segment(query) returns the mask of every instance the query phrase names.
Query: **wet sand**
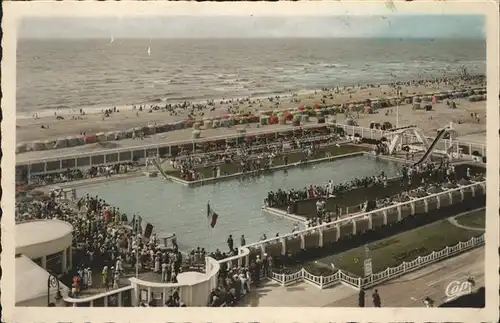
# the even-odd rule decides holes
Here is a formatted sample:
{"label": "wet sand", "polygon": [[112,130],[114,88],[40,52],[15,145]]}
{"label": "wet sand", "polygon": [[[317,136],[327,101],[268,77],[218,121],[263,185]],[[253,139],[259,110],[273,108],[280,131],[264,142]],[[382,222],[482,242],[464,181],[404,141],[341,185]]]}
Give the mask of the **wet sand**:
{"label": "wet sand", "polygon": [[[92,133],[120,130],[126,130],[130,128],[146,126],[150,123],[161,123],[188,119],[188,112],[178,109],[178,115],[174,116],[168,112],[156,111],[149,113],[147,108],[141,112],[134,110],[130,107],[116,107],[121,111],[106,118],[102,113],[84,115],[82,120],[71,120],[70,110],[60,110],[58,115],[64,116],[65,120],[57,120],[55,116],[45,116],[38,119],[18,117],[16,135],[17,142],[28,142],[36,140],[53,139],[60,137],[79,134],[83,132]],[[386,98],[395,96],[395,90],[385,85],[378,88],[361,88],[349,90],[345,90],[343,94],[335,94],[331,91],[318,91],[314,93],[298,95],[294,97],[281,97],[278,105],[275,98],[271,103],[267,98],[261,99],[250,99],[239,103],[215,102],[213,111],[203,110],[205,117],[212,116],[220,116],[231,111],[257,112],[263,110],[269,110],[293,108],[303,105],[321,104],[323,99],[325,104],[330,105],[364,100],[368,98]],[[486,102],[469,102],[465,100],[457,100],[458,109],[454,110],[447,108],[445,104],[437,104],[433,112],[413,111],[409,105],[400,106],[400,125],[415,124],[421,127],[425,133],[431,136],[435,134],[435,129],[441,127],[448,122],[462,120],[465,124],[457,126],[457,131],[462,135],[485,132],[485,123],[482,119],[480,124],[469,122],[471,111],[484,116],[486,112]],[[385,109],[380,109],[379,113],[370,115],[360,113],[358,123],[362,126],[368,126],[371,121],[389,121],[395,124],[396,120],[395,106],[390,116],[385,116]],[[443,86],[428,85],[422,86],[402,87],[403,95],[422,94],[451,90],[453,86]],[[176,140],[190,139],[191,131],[183,131],[186,136],[181,136]],[[337,122],[343,123],[344,116],[337,116]],[[50,129],[42,129],[40,125],[48,125]],[[165,136],[172,137],[174,132],[168,132]],[[77,110],[73,115],[80,115]],[[104,109],[113,107],[102,107]],[[329,94],[333,94],[331,99]]]}

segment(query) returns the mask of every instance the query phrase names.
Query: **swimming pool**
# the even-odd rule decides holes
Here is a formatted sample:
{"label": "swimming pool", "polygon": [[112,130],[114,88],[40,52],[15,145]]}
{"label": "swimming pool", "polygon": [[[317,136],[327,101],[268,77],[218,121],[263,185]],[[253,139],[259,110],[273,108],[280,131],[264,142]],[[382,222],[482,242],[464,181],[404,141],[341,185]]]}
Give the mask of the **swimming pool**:
{"label": "swimming pool", "polygon": [[[176,233],[181,250],[187,251],[198,246],[213,250],[219,248],[223,251],[227,250],[226,242],[228,235],[232,234],[236,247],[240,242],[240,236],[244,233],[247,243],[256,241],[265,233],[269,239],[278,233],[283,234],[290,233],[295,222],[262,212],[261,207],[268,191],[282,189],[301,188],[310,184],[321,184],[331,180],[338,183],[357,177],[376,175],[383,171],[390,177],[397,175],[398,169],[397,163],[366,156],[360,156],[291,169],[287,172],[279,171],[256,178],[228,180],[218,183],[192,188],[166,181],[161,178],[151,178],[143,177],[86,186],[77,188],[78,197],[87,194],[98,195],[113,205],[119,206],[121,211],[128,214],[137,213],[146,221],[154,225],[154,229],[159,237],[168,233]],[[208,200],[219,216],[217,224],[213,229],[209,227],[206,210]]]}

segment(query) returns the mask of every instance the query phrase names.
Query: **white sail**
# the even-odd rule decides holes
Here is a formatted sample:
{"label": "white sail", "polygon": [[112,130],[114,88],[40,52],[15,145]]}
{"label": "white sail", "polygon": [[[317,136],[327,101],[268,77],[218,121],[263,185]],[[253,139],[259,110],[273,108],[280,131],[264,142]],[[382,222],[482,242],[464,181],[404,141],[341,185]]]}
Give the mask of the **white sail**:
{"label": "white sail", "polygon": [[149,44],[148,51],[147,52],[149,57],[151,54],[151,36],[150,38],[149,41],[150,39]]}
{"label": "white sail", "polygon": [[112,34],[110,40],[110,43],[113,43],[114,42],[114,38]]}

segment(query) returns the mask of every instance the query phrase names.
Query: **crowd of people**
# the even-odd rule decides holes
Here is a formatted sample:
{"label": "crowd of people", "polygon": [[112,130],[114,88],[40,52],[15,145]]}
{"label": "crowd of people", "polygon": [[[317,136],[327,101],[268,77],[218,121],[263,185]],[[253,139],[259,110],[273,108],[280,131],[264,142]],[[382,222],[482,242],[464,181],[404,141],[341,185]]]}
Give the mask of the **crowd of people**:
{"label": "crowd of people", "polygon": [[461,88],[465,85],[470,86],[470,85],[485,86],[486,84],[486,75],[471,75],[463,65],[459,71],[458,75],[454,75],[448,74],[444,70],[444,75],[440,77],[420,77],[416,79],[404,81],[399,81],[393,82],[389,84],[392,88],[396,89],[402,87],[410,87],[421,86],[432,87],[438,89],[444,86],[453,86],[457,88]]}
{"label": "crowd of people", "polygon": [[[174,233],[172,240],[172,247],[168,249],[161,245],[159,240],[153,232],[148,238],[142,228],[142,219],[134,214],[131,219],[117,207],[113,207],[97,196],[93,197],[88,194],[76,201],[71,201],[58,199],[53,193],[32,198],[27,197],[18,199],[16,203],[16,223],[41,219],[57,219],[70,223],[73,227],[73,239],[72,244],[75,255],[73,263],[75,269],[70,296],[77,297],[84,290],[92,287],[117,288],[122,285],[120,281],[126,274],[126,269],[134,270],[136,264],[141,271],[151,271],[158,274],[158,278],[163,282],[177,282],[176,278],[185,265],[192,265],[183,260],[183,254],[178,250],[177,239]],[[100,279],[93,275],[93,272],[101,275]]]}
{"label": "crowd of people", "polygon": [[[330,197],[339,196],[357,188],[365,187],[383,188],[388,186],[388,179],[383,171],[380,175],[365,177],[338,184],[337,185],[331,180],[322,185],[310,185],[300,190],[296,189],[286,190],[270,191],[264,201],[264,205],[268,207],[286,207],[288,213],[292,213],[292,205],[294,202],[311,199],[317,199],[316,204],[316,213],[317,217],[308,220],[307,226],[313,226],[328,222],[342,214],[338,211],[332,212],[326,212],[326,200]],[[440,163],[429,162],[416,165],[404,165],[400,171],[400,184],[402,188],[402,193],[389,197],[370,200],[363,203],[357,209],[359,211],[370,211],[374,209],[388,206],[396,203],[408,201],[411,198],[422,197],[428,194],[430,188],[436,183],[455,183],[460,179],[455,170],[455,167],[446,160],[441,160]],[[470,179],[473,175],[468,167],[464,179]],[[352,206],[351,210],[356,209]]]}
{"label": "crowd of people", "polygon": [[[58,219],[69,223],[74,227],[72,244],[75,254],[73,261],[75,267],[68,296],[78,297],[90,288],[116,289],[122,286],[121,279],[130,275],[137,263],[141,271],[151,271],[158,274],[161,282],[177,283],[176,277],[187,263],[192,268],[192,264],[201,264],[199,270],[204,270],[205,257],[208,255],[216,259],[221,260],[237,254],[232,237],[227,238],[229,252],[222,252],[218,249],[214,252],[209,253],[203,248],[197,248],[185,256],[179,251],[175,234],[172,240],[172,248],[167,249],[160,245],[159,240],[154,233],[147,239],[144,235],[141,218],[135,215],[131,219],[117,207],[113,207],[97,196],[87,195],[75,201],[60,199],[54,192],[50,194],[31,198],[18,199],[16,203],[16,223],[41,219]],[[266,255],[251,262],[248,267],[235,267],[228,269],[224,264],[220,272],[218,287],[211,292],[209,306],[234,306],[246,295],[250,292],[250,282],[257,285],[262,276],[269,275],[272,267],[272,257]],[[178,289],[172,289],[165,306],[174,307],[186,306],[180,301]],[[143,302],[139,306],[157,306],[154,302],[147,304]],[[246,245],[245,237],[241,235],[240,244]]]}
{"label": "crowd of people", "polygon": [[379,176],[369,176],[360,178],[356,178],[342,183],[336,184],[331,180],[322,185],[311,185],[307,186],[302,189],[296,189],[284,190],[280,189],[276,192],[270,191],[264,201],[264,205],[270,207],[285,207],[296,201],[317,198],[326,198],[342,194],[360,187],[369,187],[374,186],[374,187],[387,185],[387,177],[383,171]]}
{"label": "crowd of people", "polygon": [[262,278],[270,276],[274,265],[272,256],[264,254],[262,258],[258,255],[254,261],[253,259],[247,267],[233,267],[229,269],[224,265],[221,268],[219,275],[219,283],[217,288],[211,291],[209,298],[208,306],[213,307],[230,307],[237,306],[239,302],[251,292],[251,285],[258,287]]}
{"label": "crowd of people", "polygon": [[[285,151],[298,149],[313,142],[317,144],[327,143],[337,140],[337,135],[328,133],[326,134],[322,131],[314,129],[310,131],[305,131],[293,135],[267,138],[253,138],[252,140],[239,143],[235,142],[227,143],[223,146],[217,145],[208,145],[203,148],[203,153],[193,153],[189,151],[182,151],[176,156],[171,158],[169,163],[172,168],[182,168],[188,178],[199,179],[200,174],[195,171],[196,167],[216,166],[222,163],[235,163],[245,159],[259,158],[259,155],[272,153],[277,154]],[[35,187],[81,180],[98,177],[110,177],[116,174],[125,174],[138,169],[140,161],[123,162],[110,165],[102,165],[86,167],[70,168],[56,172],[52,172],[45,174],[31,174],[29,182],[31,186]]]}
{"label": "crowd of people", "polygon": [[288,151],[300,149],[313,144],[318,145],[334,142],[339,138],[334,133],[322,136],[311,136],[307,135],[290,138],[279,138],[268,143],[257,144],[245,142],[238,144],[228,144],[224,147],[217,147],[220,149],[209,152],[193,154],[191,151],[182,151],[175,157],[170,160],[170,164],[174,169],[187,161],[193,167],[205,167],[225,163],[234,163],[247,156],[258,156],[262,154],[269,153],[280,154]]}
{"label": "crowd of people", "polygon": [[[233,154],[221,154],[218,156],[223,158],[218,161],[214,160],[210,165],[212,168],[212,177],[215,178],[222,176],[228,175],[228,172],[221,172],[221,163],[237,165],[237,172],[242,173],[246,173],[254,171],[266,171],[275,166],[275,161],[278,157],[282,159],[282,165],[288,165],[288,153],[284,152],[283,145],[268,146],[264,151],[258,152],[250,152],[244,148],[240,148]],[[181,177],[185,180],[188,181],[200,180],[202,176],[198,170],[200,160],[196,154],[179,160],[172,160],[171,164],[173,168],[179,168]],[[305,162],[311,158],[314,153],[318,150],[320,144],[313,142],[306,143],[301,142],[293,146],[296,152],[301,151],[303,156],[299,163]],[[209,166],[205,164],[205,167]]]}

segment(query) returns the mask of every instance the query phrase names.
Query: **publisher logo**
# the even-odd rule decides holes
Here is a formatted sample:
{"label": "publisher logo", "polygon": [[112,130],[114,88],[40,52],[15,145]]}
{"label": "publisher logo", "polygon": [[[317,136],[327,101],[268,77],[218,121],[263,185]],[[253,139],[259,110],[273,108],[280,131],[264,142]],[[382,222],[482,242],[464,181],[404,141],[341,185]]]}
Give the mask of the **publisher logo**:
{"label": "publisher logo", "polygon": [[449,299],[453,299],[464,295],[469,294],[472,292],[472,283],[469,281],[451,281],[447,286],[445,290],[445,294],[448,298]]}

